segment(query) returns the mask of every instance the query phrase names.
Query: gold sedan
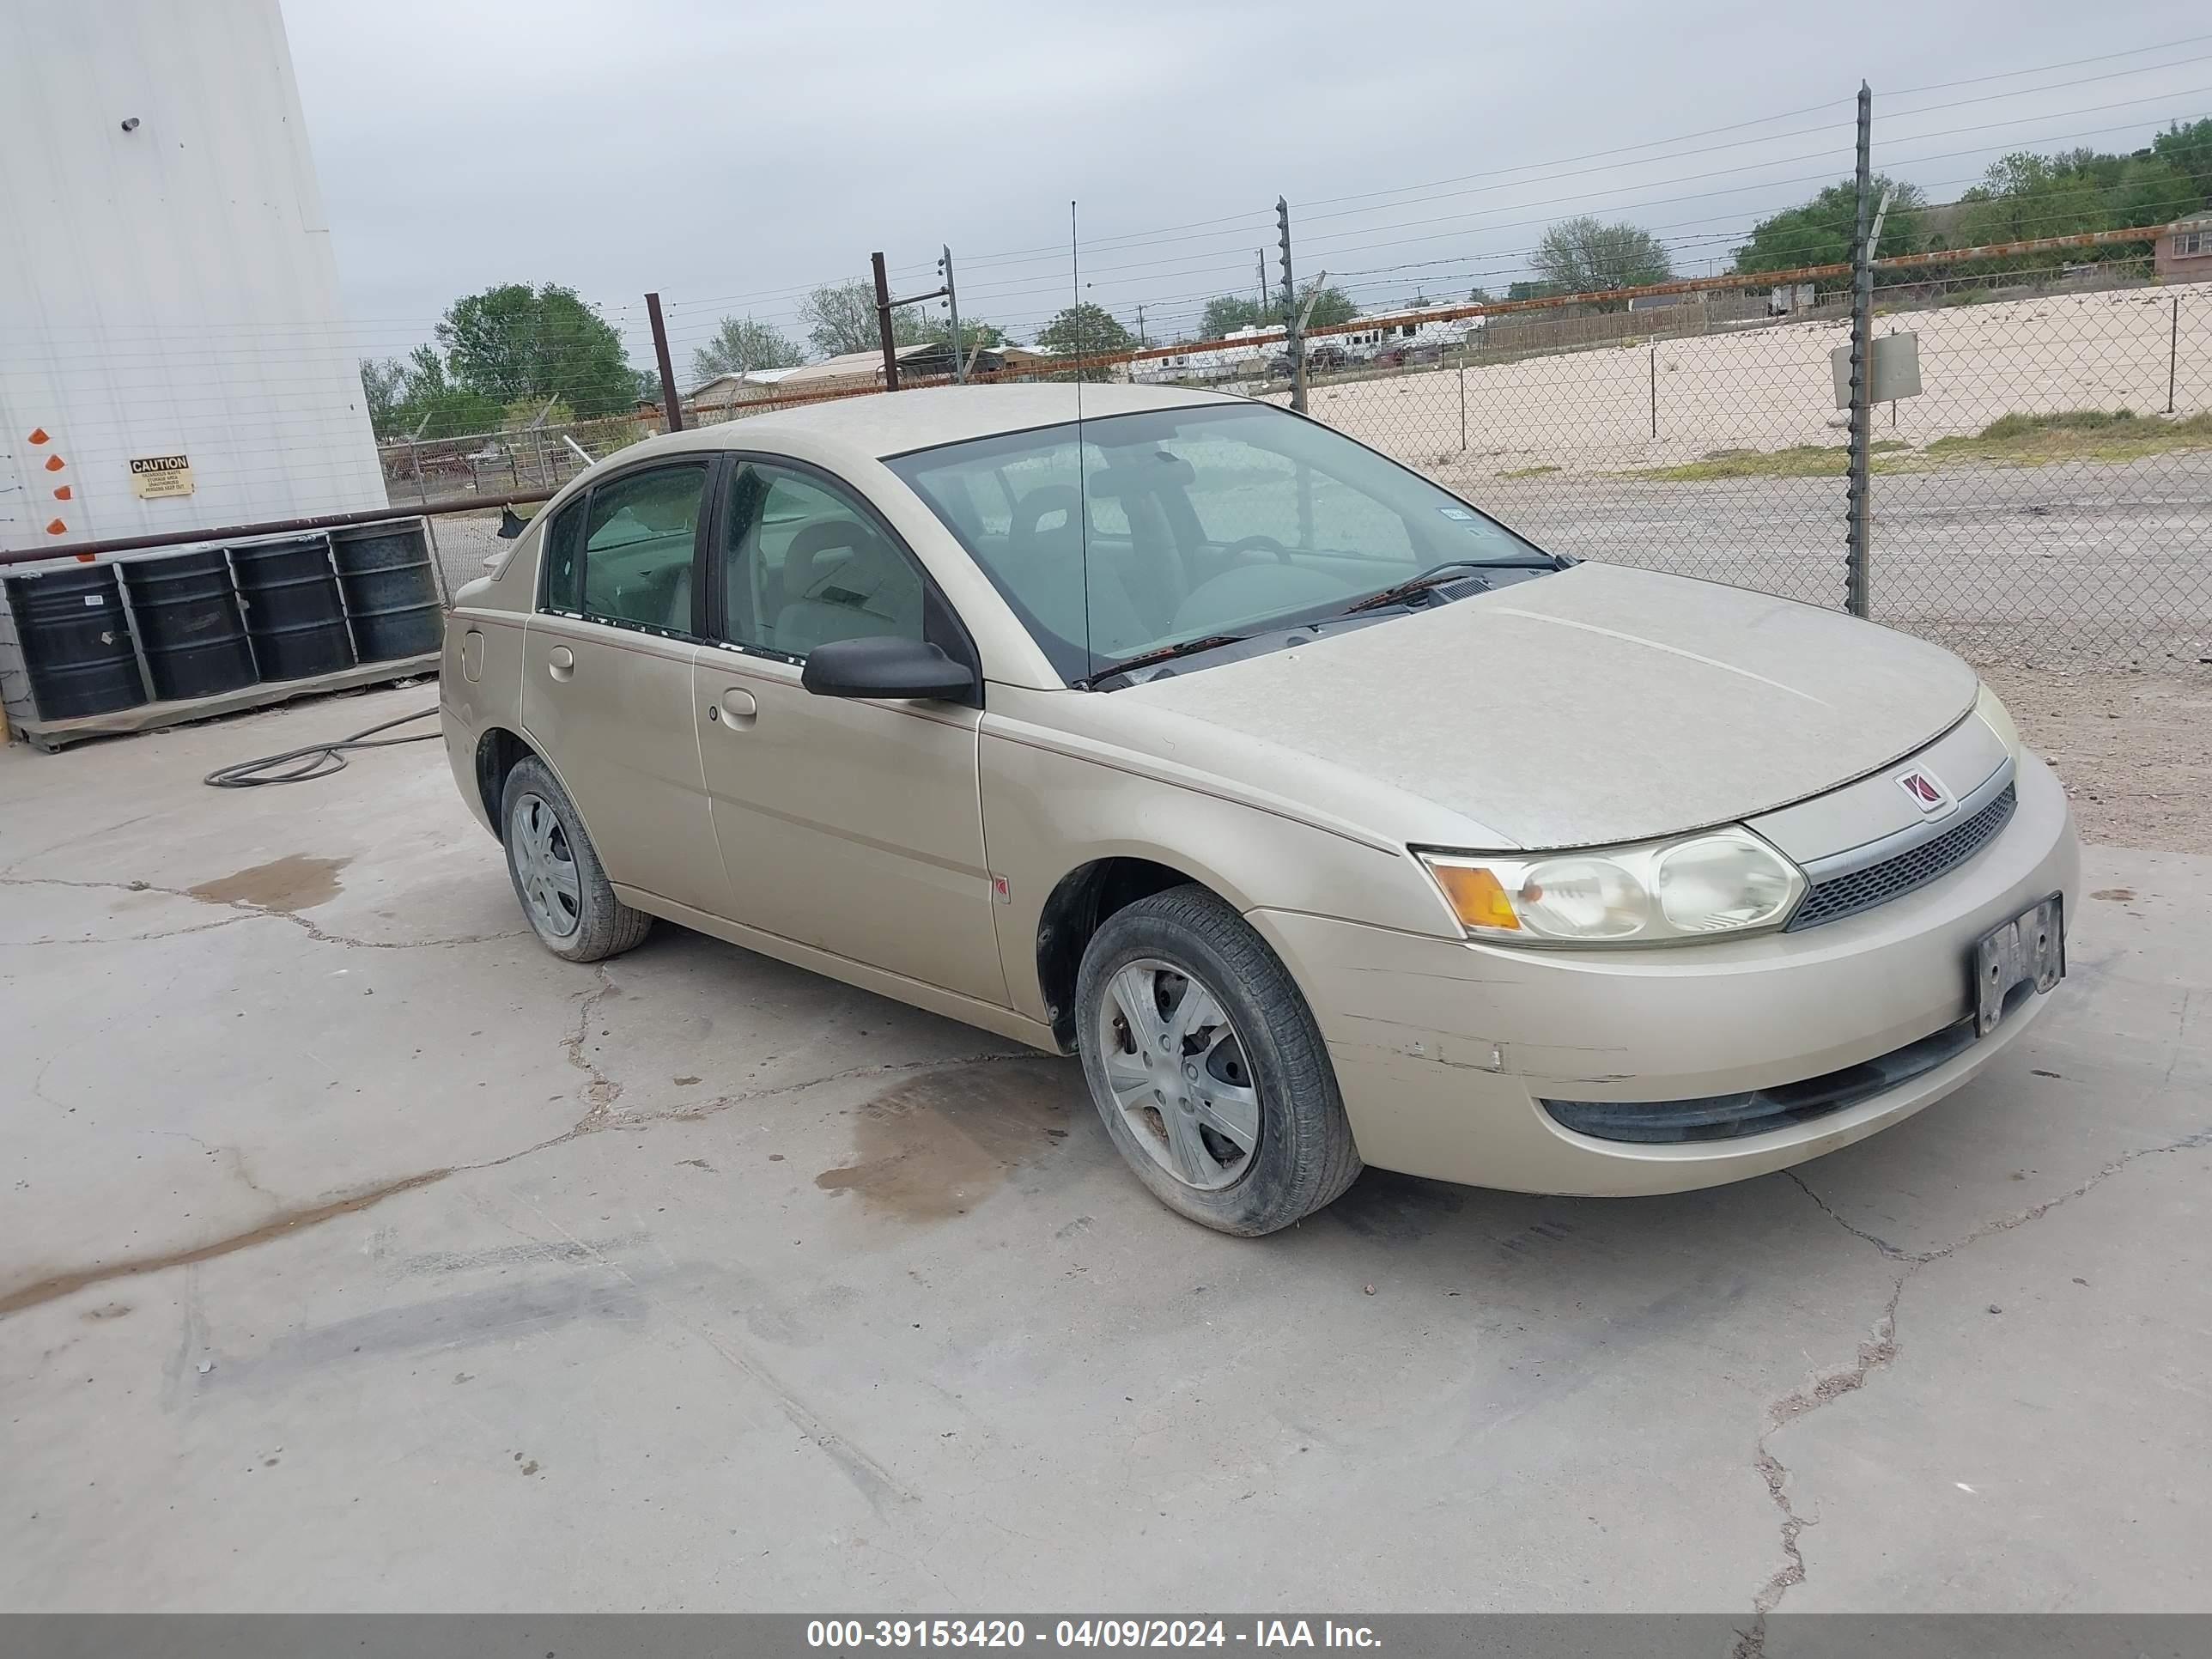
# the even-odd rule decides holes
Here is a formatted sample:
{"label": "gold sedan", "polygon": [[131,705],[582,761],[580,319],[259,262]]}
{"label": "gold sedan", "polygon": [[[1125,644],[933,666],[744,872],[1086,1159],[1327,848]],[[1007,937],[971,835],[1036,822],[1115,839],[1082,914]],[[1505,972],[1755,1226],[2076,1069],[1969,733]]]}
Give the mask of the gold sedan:
{"label": "gold sedan", "polygon": [[1457,1182],[1554,1193],[1635,1194],[1700,1187],[1779,1169],[1876,1132],[1955,1090],[2021,1036],[2061,977],[2079,854],[2063,792],[1966,665],[1932,644],[1759,593],[1547,554],[1456,496],[1323,425],[1267,405],[1191,392],[1038,386],[921,391],[766,415],[641,444],[572,482],[450,614],[441,695],[446,744],[464,798],[502,843],[523,910],[549,951],[581,963],[633,947],[659,917],[1053,1052],[1079,1054],[1104,1128],[1137,1176],[1171,1208],[1224,1231],[1264,1234],[1328,1204],[1367,1164]]}

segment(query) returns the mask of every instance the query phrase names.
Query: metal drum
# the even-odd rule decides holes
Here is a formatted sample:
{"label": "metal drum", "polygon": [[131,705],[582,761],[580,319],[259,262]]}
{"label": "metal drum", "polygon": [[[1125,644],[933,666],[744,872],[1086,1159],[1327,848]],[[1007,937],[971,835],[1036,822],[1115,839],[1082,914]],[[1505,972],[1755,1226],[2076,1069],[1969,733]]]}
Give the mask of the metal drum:
{"label": "metal drum", "polygon": [[57,720],[132,708],[147,702],[114,566],[97,563],[11,577],[5,583],[21,650],[40,719]]}
{"label": "metal drum", "polygon": [[234,547],[229,553],[248,635],[261,680],[295,680],[351,667],[355,659],[338,584],[324,538],[315,537]]}
{"label": "metal drum", "polygon": [[255,684],[258,676],[244,618],[223,550],[216,549],[130,562],[120,567],[157,701],[184,700],[215,696]]}
{"label": "metal drum", "polygon": [[441,650],[443,636],[443,614],[422,522],[416,520],[345,527],[331,532],[331,541],[360,659],[367,663],[406,658]]}

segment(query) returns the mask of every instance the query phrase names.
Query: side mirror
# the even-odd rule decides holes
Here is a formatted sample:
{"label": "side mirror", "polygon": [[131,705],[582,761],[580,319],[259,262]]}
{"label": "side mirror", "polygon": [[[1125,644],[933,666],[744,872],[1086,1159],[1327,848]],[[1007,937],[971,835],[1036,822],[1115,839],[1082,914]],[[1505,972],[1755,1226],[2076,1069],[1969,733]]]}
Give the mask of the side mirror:
{"label": "side mirror", "polygon": [[800,677],[803,689],[814,695],[866,699],[924,699],[974,702],[976,686],[975,673],[933,644],[900,637],[874,636],[830,641],[817,647],[806,657]]}

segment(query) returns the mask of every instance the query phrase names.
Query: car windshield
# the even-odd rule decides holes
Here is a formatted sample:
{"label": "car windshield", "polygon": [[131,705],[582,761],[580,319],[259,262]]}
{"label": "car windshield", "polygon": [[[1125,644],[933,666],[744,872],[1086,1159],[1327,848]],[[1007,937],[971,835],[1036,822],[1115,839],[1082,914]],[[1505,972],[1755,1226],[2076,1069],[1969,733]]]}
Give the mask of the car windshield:
{"label": "car windshield", "polygon": [[921,496],[992,580],[1065,679],[1077,683],[1176,646],[1344,612],[1361,600],[1445,565],[1551,563],[1548,556],[1427,480],[1324,426],[1261,404],[1204,404],[1093,419],[1073,423],[916,451],[886,462]]}

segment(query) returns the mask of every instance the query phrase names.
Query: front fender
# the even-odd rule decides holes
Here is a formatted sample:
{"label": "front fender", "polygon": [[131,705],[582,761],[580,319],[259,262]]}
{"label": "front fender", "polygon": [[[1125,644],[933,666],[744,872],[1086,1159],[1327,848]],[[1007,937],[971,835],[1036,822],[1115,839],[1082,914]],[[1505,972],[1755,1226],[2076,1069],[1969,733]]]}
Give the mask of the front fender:
{"label": "front fender", "polygon": [[[981,734],[980,769],[987,852],[1001,902],[998,942],[1015,1010],[1042,1022],[1051,1018],[1037,963],[1039,931],[1048,900],[1067,875],[1102,859],[1132,858],[1166,866],[1215,891],[1243,913],[1282,910],[1359,921],[1375,926],[1441,937],[1460,936],[1435,889],[1407,851],[1352,829],[1310,822],[1197,781],[1175,781],[1103,750],[1084,754],[993,726],[988,717]],[[1293,977],[1304,983],[1298,964],[1285,960]]]}

